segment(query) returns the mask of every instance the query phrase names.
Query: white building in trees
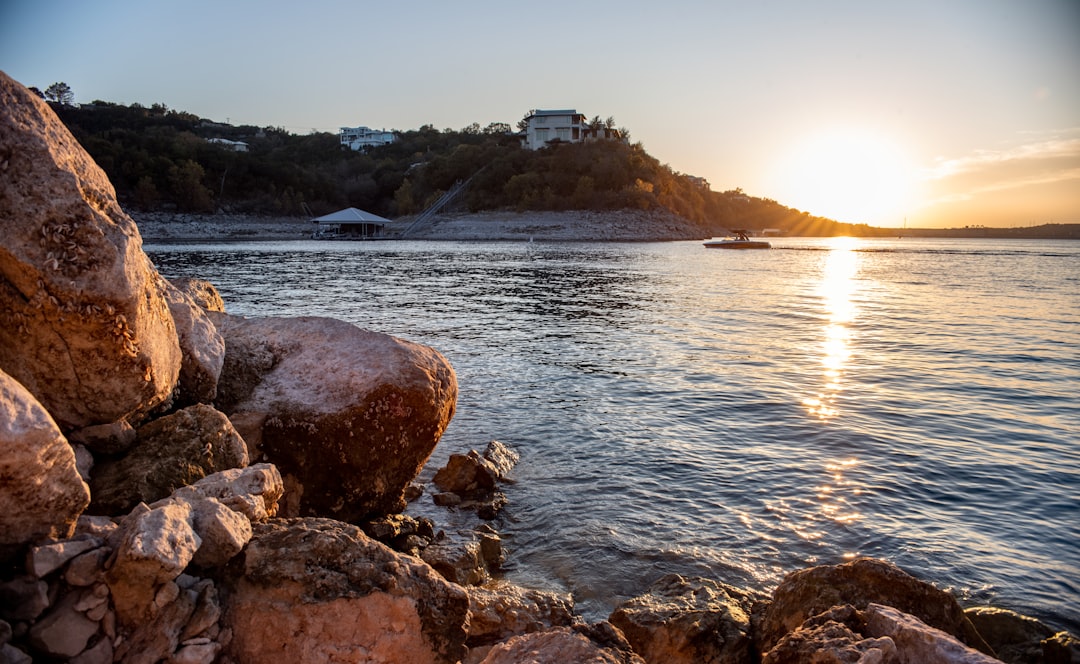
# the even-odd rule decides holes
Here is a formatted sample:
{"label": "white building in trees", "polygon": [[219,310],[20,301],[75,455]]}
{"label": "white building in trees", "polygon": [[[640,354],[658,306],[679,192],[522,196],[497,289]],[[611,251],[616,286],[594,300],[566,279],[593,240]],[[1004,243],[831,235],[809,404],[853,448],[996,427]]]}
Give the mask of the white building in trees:
{"label": "white building in trees", "polygon": [[353,150],[362,150],[372,146],[378,146],[393,143],[396,139],[394,133],[386,130],[374,130],[364,126],[357,127],[342,127],[339,134],[341,144],[349,147]]}

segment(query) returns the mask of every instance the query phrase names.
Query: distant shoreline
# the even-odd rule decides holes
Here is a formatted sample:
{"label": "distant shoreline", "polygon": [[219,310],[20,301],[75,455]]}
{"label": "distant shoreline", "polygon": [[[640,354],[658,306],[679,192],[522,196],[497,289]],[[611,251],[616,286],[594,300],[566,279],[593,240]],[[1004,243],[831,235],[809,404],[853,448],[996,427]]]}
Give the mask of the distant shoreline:
{"label": "distant shoreline", "polygon": [[[532,240],[575,242],[635,242],[701,240],[718,234],[669,212],[623,210],[602,212],[586,211],[544,212],[486,212],[437,215],[402,237],[416,217],[405,217],[392,221],[385,229],[385,239],[448,241],[525,241]],[[132,213],[144,242],[180,242],[277,241],[311,239],[315,226],[309,219],[294,217],[267,217],[229,214],[201,215],[174,213]],[[867,237],[1080,240],[1080,224],[1048,224],[1040,226],[1015,228],[877,229],[874,235]]]}

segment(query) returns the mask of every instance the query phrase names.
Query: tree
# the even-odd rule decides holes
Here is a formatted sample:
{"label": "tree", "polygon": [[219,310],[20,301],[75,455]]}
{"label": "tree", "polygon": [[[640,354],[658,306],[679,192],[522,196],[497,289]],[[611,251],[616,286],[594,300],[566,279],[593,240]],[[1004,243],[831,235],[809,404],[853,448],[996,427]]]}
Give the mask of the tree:
{"label": "tree", "polygon": [[66,106],[71,105],[74,101],[74,95],[69,85],[63,82],[55,82],[46,88],[44,92],[44,98],[48,101],[59,103]]}

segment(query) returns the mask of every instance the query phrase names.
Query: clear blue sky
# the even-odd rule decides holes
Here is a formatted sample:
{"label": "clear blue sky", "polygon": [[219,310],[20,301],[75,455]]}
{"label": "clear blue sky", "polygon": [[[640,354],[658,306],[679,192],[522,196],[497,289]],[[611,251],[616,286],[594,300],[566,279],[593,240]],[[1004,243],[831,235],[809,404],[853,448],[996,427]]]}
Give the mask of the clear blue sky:
{"label": "clear blue sky", "polygon": [[736,189],[845,221],[911,226],[1002,225],[1080,222],[1080,0],[911,0],[906,2],[763,0],[758,2],[599,0],[528,2],[402,0],[384,3],[339,0],[267,1],[0,0],[0,69],[28,87],[68,82],[78,102],[159,103],[218,121],[285,128],[298,134],[358,125],[406,130],[426,124],[457,129],[472,123],[517,122],[529,109],[573,108],[587,115],[613,116],[647,151],[678,171],[706,177],[715,190]]}

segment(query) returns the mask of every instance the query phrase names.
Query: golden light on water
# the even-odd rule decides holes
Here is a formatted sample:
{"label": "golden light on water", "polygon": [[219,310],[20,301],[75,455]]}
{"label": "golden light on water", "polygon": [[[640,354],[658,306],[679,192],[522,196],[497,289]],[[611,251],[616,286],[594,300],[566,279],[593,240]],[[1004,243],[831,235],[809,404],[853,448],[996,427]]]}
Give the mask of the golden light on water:
{"label": "golden light on water", "polygon": [[809,414],[825,421],[838,417],[837,398],[843,387],[842,381],[844,370],[850,359],[850,325],[855,319],[857,312],[853,299],[859,256],[854,250],[858,245],[858,239],[843,237],[831,239],[818,293],[822,298],[827,316],[827,322],[823,329],[822,355],[823,383],[821,392],[802,401]]}

